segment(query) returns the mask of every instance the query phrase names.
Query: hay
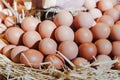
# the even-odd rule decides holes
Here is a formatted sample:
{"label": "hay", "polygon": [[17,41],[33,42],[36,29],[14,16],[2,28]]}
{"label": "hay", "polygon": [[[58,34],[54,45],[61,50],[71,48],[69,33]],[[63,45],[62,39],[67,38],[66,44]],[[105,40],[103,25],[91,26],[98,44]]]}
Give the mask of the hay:
{"label": "hay", "polygon": [[[50,68],[44,69],[35,69],[28,67],[23,66],[25,65],[15,63],[10,60],[5,56],[1,54],[0,55],[0,74],[4,76],[7,80],[120,80],[120,71],[111,69],[106,69],[98,67],[97,69],[93,67],[96,65],[100,65],[98,63],[94,63],[87,66],[81,67],[76,67],[72,70],[66,66],[64,67],[63,71],[61,71],[56,69],[52,66],[48,67]],[[112,61],[111,64],[112,64],[117,61]]]}

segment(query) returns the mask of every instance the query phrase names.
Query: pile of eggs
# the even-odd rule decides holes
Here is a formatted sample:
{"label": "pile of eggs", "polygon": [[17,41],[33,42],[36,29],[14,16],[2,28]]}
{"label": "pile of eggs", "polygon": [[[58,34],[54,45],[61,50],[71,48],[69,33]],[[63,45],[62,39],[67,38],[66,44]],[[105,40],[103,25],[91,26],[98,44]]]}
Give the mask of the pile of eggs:
{"label": "pile of eggs", "polygon": [[[66,62],[62,56],[57,53],[57,51],[61,52],[66,58],[72,61],[74,65],[78,66],[79,65],[87,65],[95,61],[110,61],[116,59],[120,59],[120,5],[117,0],[86,0],[86,1],[83,7],[84,7],[88,10],[84,12],[80,11],[77,15],[73,16],[69,11],[61,11],[54,16],[53,20],[45,20],[41,21],[34,17],[25,17],[21,24],[21,26],[17,26],[16,23],[16,19],[12,14],[10,11],[5,9],[4,6],[0,6],[0,35],[1,33],[0,40],[0,52],[4,55],[11,59],[14,62],[18,63],[25,64],[25,66],[29,66],[34,68],[38,68],[40,67],[42,63],[46,63],[46,66],[52,65],[56,68],[58,69],[62,69],[66,63]],[[120,69],[119,62],[114,65],[115,68]],[[110,66],[106,65],[108,69],[109,68],[113,67],[110,65]]]}

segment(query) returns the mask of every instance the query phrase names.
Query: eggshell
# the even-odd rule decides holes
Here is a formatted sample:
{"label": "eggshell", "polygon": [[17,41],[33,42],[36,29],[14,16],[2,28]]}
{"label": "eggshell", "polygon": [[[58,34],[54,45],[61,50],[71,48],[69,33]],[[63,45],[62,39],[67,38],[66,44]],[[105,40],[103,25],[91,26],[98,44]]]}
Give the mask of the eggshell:
{"label": "eggshell", "polygon": [[17,46],[15,45],[9,45],[5,46],[2,50],[2,54],[9,58],[11,57],[11,50]]}
{"label": "eggshell", "polygon": [[85,0],[84,6],[88,9],[92,9],[96,7],[96,0]]}
{"label": "eggshell", "polygon": [[24,32],[23,30],[18,27],[11,27],[5,31],[5,38],[11,43],[15,45],[17,45],[21,43],[21,37]]}
{"label": "eggshell", "polygon": [[79,43],[92,42],[93,38],[92,32],[87,28],[79,28],[75,33],[75,40],[78,44]]}
{"label": "eggshell", "polygon": [[41,22],[38,28],[38,30],[42,38],[46,38],[49,37],[47,38],[53,37],[53,33],[56,27],[56,26],[52,21],[48,20],[45,20]]}
{"label": "eggshell", "polygon": [[109,55],[111,53],[112,49],[112,45],[110,41],[106,39],[100,39],[96,41],[95,44],[96,45],[98,54],[107,55]]}
{"label": "eggshell", "polygon": [[17,20],[15,16],[9,16],[5,18],[4,23],[7,27],[12,27],[16,25],[17,24]]}
{"label": "eggshell", "polygon": [[59,51],[65,56],[69,59],[71,60],[77,57],[78,53],[78,47],[76,43],[72,41],[65,41],[61,43],[60,44],[58,48]]}
{"label": "eggshell", "polygon": [[38,25],[41,21],[36,18],[32,17],[27,17],[22,21],[21,26],[21,28],[25,31],[27,31],[36,30]]}
{"label": "eggshell", "polygon": [[114,20],[111,16],[107,15],[104,15],[98,19],[97,22],[102,22],[109,25],[110,27],[113,26],[115,21]]}
{"label": "eggshell", "polygon": [[79,56],[84,58],[88,60],[92,60],[94,56],[95,57],[97,54],[97,49],[95,45],[95,44],[88,42],[90,43],[84,43],[80,44],[79,49]]}
{"label": "eggshell", "polygon": [[110,38],[113,40],[120,40],[120,24],[114,24],[111,28]]}
{"label": "eggshell", "polygon": [[62,25],[66,26],[70,26],[71,25],[73,21],[73,17],[72,14],[71,14],[67,11],[62,11],[57,14],[55,16],[53,20],[57,27],[58,26],[64,26]]}
{"label": "eggshell", "polygon": [[72,60],[72,61],[74,65],[79,66],[85,66],[89,64],[89,63],[86,59],[81,57],[78,57]]}
{"label": "eggshell", "polygon": [[27,31],[29,32],[25,32],[22,39],[23,39],[23,44],[28,47],[31,48],[37,48],[38,46],[38,44],[41,39],[41,37],[37,31]]}
{"label": "eggshell", "polygon": [[111,0],[100,0],[98,3],[98,7],[101,11],[105,11],[109,9],[113,8],[113,4]]}
{"label": "eggshell", "polygon": [[94,20],[91,14],[87,12],[79,12],[74,18],[74,24],[76,28],[84,27],[87,28],[91,28],[94,23]]}
{"label": "eggshell", "polygon": [[44,57],[42,53],[34,49],[30,49],[28,50],[27,50],[21,53],[20,58],[20,62],[23,64],[25,64],[25,66],[29,66],[35,68],[39,68],[40,67],[40,63],[42,63]]}
{"label": "eggshell", "polygon": [[68,40],[73,41],[74,39],[74,33],[72,29],[70,27],[66,26],[61,26],[56,29],[54,35],[55,33],[55,38],[58,42],[67,41]]}
{"label": "eggshell", "polygon": [[2,39],[0,39],[0,53],[1,53],[3,48],[6,46],[7,46],[6,40]]}
{"label": "eggshell", "polygon": [[102,16],[102,12],[97,8],[92,8],[94,9],[90,9],[89,12],[92,16],[94,19],[99,18]]}
{"label": "eggshell", "polygon": [[4,31],[8,29],[7,28],[4,24],[0,23],[0,34],[6,32]]}
{"label": "eggshell", "polygon": [[104,39],[109,37],[110,33],[110,28],[107,24],[100,22],[102,23],[98,23],[94,26],[93,26],[91,30],[93,35],[94,39]]}
{"label": "eggshell", "polygon": [[39,44],[39,49],[44,55],[55,54],[57,50],[57,44],[53,39],[47,38],[45,38],[41,40]]}
{"label": "eggshell", "polygon": [[[52,67],[53,66],[57,69],[62,69],[64,66],[65,61],[64,60],[60,55],[56,54],[52,54],[48,55],[45,59],[45,62],[51,62]],[[48,65],[46,66],[50,66],[49,65],[51,64]]]}
{"label": "eggshell", "polygon": [[111,54],[113,54],[115,56],[120,56],[120,41],[113,41],[112,44],[112,50]]}
{"label": "eggshell", "polygon": [[18,62],[16,63],[20,62],[20,56],[22,52],[28,50],[30,48],[23,46],[16,46],[16,47],[12,49],[11,54],[11,60],[14,62]]}
{"label": "eggshell", "polygon": [[[107,63],[107,61],[112,61],[111,58],[108,56],[107,55],[98,55],[96,59],[97,59],[96,61],[98,62],[101,62],[101,63],[103,62],[103,63],[105,63],[105,64],[101,64],[100,67],[102,67],[103,69],[109,69],[112,68],[112,66],[111,63]],[[106,63],[105,62],[106,62]]]}
{"label": "eggshell", "polygon": [[112,17],[114,21],[116,21],[120,18],[120,14],[118,10],[114,8],[110,9],[104,12],[105,15],[108,15]]}

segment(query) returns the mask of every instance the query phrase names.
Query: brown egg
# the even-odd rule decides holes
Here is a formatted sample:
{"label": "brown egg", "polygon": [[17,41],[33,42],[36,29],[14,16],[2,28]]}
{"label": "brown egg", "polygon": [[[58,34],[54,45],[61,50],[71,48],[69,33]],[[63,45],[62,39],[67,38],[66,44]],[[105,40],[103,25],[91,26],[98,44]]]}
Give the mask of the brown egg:
{"label": "brown egg", "polygon": [[[114,68],[118,70],[120,70],[120,62],[117,62],[113,65],[113,69]],[[114,56],[113,60],[119,60],[120,61],[120,56]]]}
{"label": "brown egg", "polygon": [[8,15],[6,15],[2,12],[0,12],[0,18],[1,22],[4,21],[7,16]]}
{"label": "brown egg", "polygon": [[5,46],[2,50],[2,54],[9,58],[11,57],[11,50],[17,46],[15,45],[9,45]]}
{"label": "brown egg", "polygon": [[97,54],[97,49],[95,45],[96,44],[90,43],[82,43],[84,44],[80,44],[79,49],[79,56],[80,56],[88,60],[92,60],[94,56],[95,57]]}
{"label": "brown egg", "polygon": [[70,40],[73,41],[74,39],[74,33],[72,29],[70,27],[66,26],[62,26],[58,27],[55,31],[55,39],[59,42]]}
{"label": "brown egg", "polygon": [[96,59],[98,60],[95,60],[99,63],[104,63],[99,66],[102,67],[104,69],[110,69],[112,67],[111,63],[107,63],[107,62],[112,61],[110,57],[106,55],[98,55]]}
{"label": "brown egg", "polygon": [[77,57],[78,53],[78,47],[76,43],[72,41],[65,41],[61,43],[60,44],[58,48],[59,51],[65,56],[69,59],[71,60]]}
{"label": "brown egg", "polygon": [[32,17],[27,17],[22,21],[21,26],[21,28],[25,31],[27,31],[36,30],[38,25],[40,22],[41,21],[36,18]]}
{"label": "brown egg", "polygon": [[113,8],[111,9],[110,9],[104,12],[105,15],[107,15],[111,16],[114,20],[115,21],[116,21],[120,18],[120,14],[118,10],[114,8]]}
{"label": "brown egg", "polygon": [[64,26],[62,25],[66,26],[70,26],[73,22],[73,18],[72,14],[71,14],[67,11],[62,11],[57,14],[55,16],[53,20],[57,27],[58,26]]}
{"label": "brown egg", "polygon": [[13,48],[11,52],[11,58],[13,62],[18,62],[16,63],[20,62],[20,56],[22,52],[27,50],[30,49],[24,46],[18,46],[14,48]]}
{"label": "brown egg", "polygon": [[5,18],[4,23],[7,27],[11,27],[16,25],[17,24],[17,20],[15,16],[9,16]]}
{"label": "brown egg", "polygon": [[42,38],[47,38],[48,37],[49,38],[53,36],[53,33],[56,27],[56,26],[52,21],[48,20],[43,20],[45,21],[41,22],[38,28],[38,30]]}
{"label": "brown egg", "polygon": [[95,44],[96,45],[98,54],[107,55],[109,55],[111,53],[112,49],[112,45],[110,41],[106,39],[100,39],[96,41]]}
{"label": "brown egg", "polygon": [[51,65],[55,67],[57,69],[62,69],[64,66],[65,61],[64,60],[60,55],[56,54],[52,54],[48,55],[45,59],[45,62],[51,62],[51,64],[47,65],[47,66]]}
{"label": "brown egg", "polygon": [[111,28],[110,38],[114,40],[120,40],[120,24],[114,24]]}
{"label": "brown egg", "polygon": [[4,39],[0,39],[0,53],[1,53],[3,48],[6,46],[7,46],[6,40]]}
{"label": "brown egg", "polygon": [[87,28],[79,28],[75,33],[75,40],[76,42],[81,43],[92,42],[93,38],[92,32]]}
{"label": "brown egg", "polygon": [[7,28],[4,24],[0,23],[0,34],[5,32],[5,31]]}
{"label": "brown egg", "polygon": [[111,0],[100,0],[98,3],[98,7],[101,11],[105,11],[109,9],[113,8],[113,4]]}
{"label": "brown egg", "polygon": [[23,64],[25,64],[25,66],[29,66],[35,68],[39,68],[40,64],[41,63],[42,63],[44,57],[42,53],[34,49],[30,49],[28,50],[27,50],[21,53],[20,58],[20,62]]}
{"label": "brown egg", "polygon": [[104,39],[109,37],[110,33],[110,28],[107,24],[100,22],[102,23],[98,23],[94,26],[93,26],[91,30],[93,35],[94,39]]}
{"label": "brown egg", "polygon": [[38,46],[38,44],[41,39],[41,37],[37,31],[27,31],[29,32],[25,32],[22,39],[23,39],[23,44],[28,47],[31,48],[37,48]]}
{"label": "brown egg", "polygon": [[24,32],[23,30],[18,27],[11,27],[7,29],[5,33],[5,36],[8,41],[13,44],[16,45],[21,43],[21,37]]}
{"label": "brown egg", "polygon": [[113,41],[112,44],[112,52],[111,53],[115,56],[120,56],[120,41]]}
{"label": "brown egg", "polygon": [[84,27],[85,28],[91,28],[94,23],[94,20],[91,14],[87,12],[80,12],[75,16],[74,20],[74,24],[76,28]]}
{"label": "brown egg", "polygon": [[119,20],[114,24],[120,24],[120,20]]}
{"label": "brown egg", "polygon": [[89,64],[89,63],[86,59],[81,57],[78,57],[72,60],[72,61],[74,65],[79,66],[85,66]]}
{"label": "brown egg", "polygon": [[103,16],[99,18],[97,22],[102,22],[109,25],[110,27],[114,24],[114,20],[111,16],[107,15],[103,15]]}
{"label": "brown egg", "polygon": [[52,39],[48,38],[44,38],[44,39],[40,41],[39,45],[39,49],[44,55],[55,54],[57,50],[57,43]]}

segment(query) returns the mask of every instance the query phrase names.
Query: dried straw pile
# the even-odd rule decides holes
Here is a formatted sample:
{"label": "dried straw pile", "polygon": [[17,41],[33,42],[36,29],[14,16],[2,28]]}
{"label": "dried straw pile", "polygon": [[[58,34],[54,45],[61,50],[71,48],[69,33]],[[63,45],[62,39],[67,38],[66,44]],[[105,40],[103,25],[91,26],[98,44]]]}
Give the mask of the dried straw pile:
{"label": "dried straw pile", "polygon": [[[94,63],[90,65],[82,67],[77,67],[72,70],[70,68],[66,67],[64,67],[63,71],[56,70],[55,68],[51,66],[47,69],[35,69],[27,67],[23,66],[25,65],[14,63],[8,59],[8,58],[1,54],[0,55],[0,74],[4,76],[7,80],[120,80],[120,71],[116,70],[108,69],[106,69],[99,67],[97,69],[92,67],[99,65],[98,63]],[[117,61],[112,61],[111,64],[112,64]]]}

